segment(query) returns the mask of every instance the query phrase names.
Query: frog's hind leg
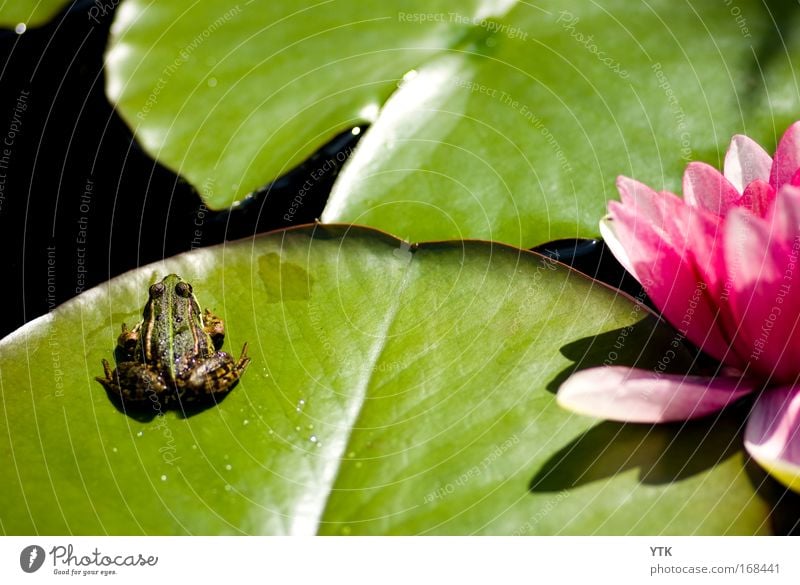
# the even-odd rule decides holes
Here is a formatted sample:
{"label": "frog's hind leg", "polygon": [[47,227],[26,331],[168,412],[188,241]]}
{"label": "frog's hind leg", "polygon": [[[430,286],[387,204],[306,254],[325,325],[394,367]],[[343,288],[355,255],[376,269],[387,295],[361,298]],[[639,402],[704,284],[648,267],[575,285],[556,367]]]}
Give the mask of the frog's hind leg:
{"label": "frog's hind leg", "polygon": [[221,395],[230,391],[240,378],[250,360],[246,355],[246,343],[242,355],[236,362],[230,355],[224,352],[218,352],[196,364],[193,368],[187,371],[177,380],[181,400],[189,401],[215,395]]}
{"label": "frog's hind leg", "polygon": [[168,403],[171,395],[171,390],[160,374],[153,369],[142,364],[126,362],[118,364],[117,369],[110,375],[108,362],[104,361],[104,368],[106,372],[106,379],[97,379],[110,391],[126,402],[141,403],[152,402],[154,406],[160,403]]}

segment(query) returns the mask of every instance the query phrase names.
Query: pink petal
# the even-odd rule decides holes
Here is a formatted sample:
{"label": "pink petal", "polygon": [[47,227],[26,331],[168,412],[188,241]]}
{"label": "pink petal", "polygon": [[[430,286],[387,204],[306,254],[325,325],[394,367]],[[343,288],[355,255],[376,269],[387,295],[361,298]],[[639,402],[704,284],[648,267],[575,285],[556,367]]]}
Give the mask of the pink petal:
{"label": "pink petal", "polygon": [[795,174],[800,168],[800,122],[795,122],[786,131],[780,141],[776,150],[769,180],[771,185],[777,190],[786,183],[791,181]]}
{"label": "pink petal", "polygon": [[687,248],[692,254],[695,265],[700,274],[702,281],[707,284],[715,297],[723,285],[724,275],[724,259],[722,254],[723,244],[723,224],[719,221],[719,217],[699,208],[693,208],[688,218],[688,231]]}
{"label": "pink petal", "polygon": [[698,162],[693,162],[688,164],[683,177],[683,198],[690,206],[702,208],[721,216],[725,215],[730,207],[734,205],[741,195],[738,190],[718,171],[709,165]]}
{"label": "pink petal", "polygon": [[626,207],[634,211],[636,215],[649,222],[663,234],[673,244],[684,241],[685,226],[683,220],[687,207],[681,199],[672,193],[664,192],[658,193],[646,185],[633,179],[623,176],[618,176],[616,184],[623,203]]}
{"label": "pink petal", "polygon": [[795,379],[800,361],[800,285],[800,240],[793,242],[780,237],[781,226],[776,220],[773,225],[740,209],[735,209],[726,217],[725,232],[725,263],[730,296],[730,309],[739,327],[733,342],[740,357],[747,360],[752,371],[763,377],[783,382]]}
{"label": "pink petal", "polygon": [[746,209],[758,217],[765,217],[773,205],[777,191],[768,182],[757,179],[747,185],[742,196],[738,201],[736,206]]}
{"label": "pink petal", "polygon": [[[747,357],[750,353],[750,347],[733,344],[739,325],[730,304],[731,278],[726,274],[724,224],[707,212],[695,209],[690,217],[689,228],[689,246],[693,259],[693,263],[701,281],[707,285],[707,289],[703,291],[708,303],[716,313],[713,326],[718,330],[714,335],[707,334],[707,339],[701,343],[692,338],[703,333],[702,327],[686,336],[711,355],[728,365],[741,370],[747,365]],[[686,316],[691,317],[688,306]]]}
{"label": "pink petal", "polygon": [[[717,309],[712,300],[714,295],[708,291],[708,286],[696,270],[692,251],[688,249],[686,240],[672,243],[665,233],[655,227],[647,218],[637,214],[628,206],[611,201],[609,208],[620,244],[626,252],[635,275],[655,304],[667,320],[692,342],[715,358],[723,360],[729,352],[729,343],[717,321]],[[675,208],[675,214],[679,216],[686,215],[679,210],[690,210],[685,206]],[[732,359],[728,364],[734,366],[740,365],[738,361]],[[689,221],[683,218],[683,224],[688,226]]]}
{"label": "pink petal", "polygon": [[764,392],[758,399],[749,417],[745,433],[744,443],[748,452],[765,470],[792,490],[800,492],[800,392],[799,388],[785,387]]}
{"label": "pink petal", "polygon": [[633,369],[619,366],[591,368],[579,371],[570,376],[558,390],[557,401],[564,408],[585,415],[624,422],[653,423],[688,420],[715,413],[753,390],[752,383],[736,378],[707,378],[703,377],[659,374],[653,371]]}
{"label": "pink petal", "polygon": [[789,241],[800,236],[800,188],[790,185],[785,185],[777,195],[774,205],[770,211],[768,218],[773,227],[773,231],[775,238]]}
{"label": "pink petal", "polygon": [[748,184],[755,180],[768,181],[772,164],[772,160],[768,153],[756,142],[744,135],[735,135],[732,139],[724,161],[724,175],[739,193],[743,193]]}

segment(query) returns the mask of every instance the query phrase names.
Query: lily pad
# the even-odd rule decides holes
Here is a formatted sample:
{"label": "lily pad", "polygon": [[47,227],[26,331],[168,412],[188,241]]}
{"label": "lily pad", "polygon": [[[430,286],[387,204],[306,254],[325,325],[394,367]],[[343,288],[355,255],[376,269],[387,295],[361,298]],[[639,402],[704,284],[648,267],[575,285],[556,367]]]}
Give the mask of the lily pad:
{"label": "lily pad", "polygon": [[19,24],[23,24],[27,26],[39,26],[47,22],[62,10],[65,6],[69,4],[71,0],[5,0],[0,6],[0,26],[8,28],[13,28]]}
{"label": "lily pad", "polygon": [[[370,2],[339,0],[330,2],[257,0],[232,6],[227,0],[207,0],[188,6],[180,0],[125,0],[116,14],[107,59],[107,92],[146,150],[194,184],[212,209],[227,207],[300,163],[335,135],[356,125],[374,121],[384,100],[390,95],[405,72],[460,41],[471,28],[470,20],[504,12],[513,0]],[[467,23],[431,17],[449,12],[458,13]]]}
{"label": "lily pad", "polygon": [[334,2],[299,8],[295,2],[253,2],[226,20],[231,8],[220,0],[199,3],[185,11],[182,2],[125,0],[117,17],[108,57],[108,93],[148,152],[187,178],[213,208],[226,207],[289,170],[342,130],[368,121],[372,124],[340,176],[322,217],[323,221],[367,224],[415,241],[478,237],[528,247],[556,239],[595,236],[608,199],[616,197],[615,176],[624,173],[658,187],[676,190],[686,161],[700,159],[717,165],[732,134],[746,132],[769,148],[800,108],[794,72],[798,64],[797,5],[743,0],[730,7],[723,2],[698,3],[690,8],[665,0],[634,4],[625,0],[470,3]]}
{"label": "lily pad", "polygon": [[[793,49],[773,53],[777,32],[770,13],[759,0],[737,2],[734,11],[723,2],[700,3],[689,10],[670,1],[646,2],[608,1],[587,3],[583,1],[520,3],[497,23],[501,31],[483,35],[464,51],[454,51],[426,62],[409,82],[393,94],[338,179],[322,220],[365,223],[416,240],[469,237],[491,239],[528,247],[555,239],[597,236],[597,220],[605,214],[607,199],[617,198],[614,178],[623,173],[655,186],[679,192],[683,167],[691,160],[703,159],[719,167],[731,135],[745,132],[769,145],[797,115],[799,103],[791,54],[799,49],[796,35],[786,33]],[[800,14],[798,5],[782,16],[789,21]]]}
{"label": "lily pad", "polygon": [[[654,367],[676,335],[632,300],[534,253],[483,242],[453,242],[413,246],[366,228],[310,226],[191,252],[126,274],[81,295],[0,341],[0,465],[0,525],[6,534],[569,534],[764,533],[774,529],[770,516],[776,499],[762,495],[761,481],[746,472],[739,431],[743,412],[737,411],[686,426],[616,426],[568,413],[556,405],[553,390],[573,369],[610,361]],[[121,322],[136,323],[150,283],[172,271],[192,282],[200,303],[226,320],[225,349],[236,355],[247,340],[252,360],[239,385],[217,405],[198,412],[119,410],[96,380],[102,358],[110,359]],[[685,371],[692,365],[692,353],[679,348],[669,366]]]}

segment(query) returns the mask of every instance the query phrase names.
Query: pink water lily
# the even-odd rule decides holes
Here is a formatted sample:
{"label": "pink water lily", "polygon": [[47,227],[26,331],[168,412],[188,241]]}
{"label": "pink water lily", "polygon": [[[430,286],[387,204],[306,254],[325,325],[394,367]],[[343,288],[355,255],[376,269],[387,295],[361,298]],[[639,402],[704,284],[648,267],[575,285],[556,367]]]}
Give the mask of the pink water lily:
{"label": "pink water lily", "polygon": [[575,373],[559,388],[558,403],[572,411],[613,420],[652,423],[685,420],[709,415],[751,392],[759,391],[747,423],[744,445],[753,458],[771,474],[795,491],[800,491],[800,122],[795,123],[784,133],[773,158],[751,139],[740,135],[733,137],[724,162],[724,175],[705,163],[689,163],[683,178],[683,199],[669,192],[658,192],[632,179],[620,177],[617,183],[622,202],[609,202],[609,214],[600,225],[610,251],[642,285],[665,319],[684,337],[724,364],[715,378],[663,374],[658,368],[648,371],[615,366],[587,369]]}

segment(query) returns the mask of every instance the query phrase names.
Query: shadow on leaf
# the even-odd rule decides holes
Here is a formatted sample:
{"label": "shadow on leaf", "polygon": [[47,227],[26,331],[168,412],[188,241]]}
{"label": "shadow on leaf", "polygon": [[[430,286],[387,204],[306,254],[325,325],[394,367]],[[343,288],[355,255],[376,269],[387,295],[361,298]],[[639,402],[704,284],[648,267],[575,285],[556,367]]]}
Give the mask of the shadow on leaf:
{"label": "shadow on leaf", "polygon": [[663,484],[682,480],[709,469],[742,450],[742,430],[748,407],[739,403],[717,416],[684,423],[649,425],[602,422],[584,433],[551,457],[531,480],[529,487],[532,492],[557,492],[605,479],[638,468],[640,482],[648,484]]}
{"label": "shadow on leaf", "polygon": [[[718,415],[680,423],[649,425],[604,421],[591,428],[552,456],[530,481],[529,490],[536,493],[559,492],[610,478],[618,474],[638,470],[639,481],[646,484],[664,484],[685,479],[708,470],[743,450],[743,432],[750,405],[750,400],[743,400],[726,409]],[[578,370],[612,364],[648,369],[660,368],[664,373],[687,373],[714,375],[719,367],[716,362],[686,342],[673,328],[649,316],[630,327],[575,341],[562,347],[561,353],[573,362],[549,383],[547,389],[554,393],[570,375]],[[744,468],[759,497],[768,507],[768,521],[774,534],[800,534],[800,495],[786,489],[750,460]]]}
{"label": "shadow on leaf", "polygon": [[158,415],[163,414],[168,410],[176,411],[179,418],[187,419],[219,405],[230,394],[230,390],[224,393],[210,394],[191,401],[172,400],[166,406],[157,401],[124,401],[116,394],[108,390],[105,390],[109,400],[118,411],[139,422],[148,423],[154,420]]}
{"label": "shadow on leaf", "polygon": [[574,341],[561,347],[559,352],[574,363],[563,370],[547,385],[547,390],[554,394],[570,375],[579,370],[606,365],[635,367],[645,369],[653,369],[657,367],[664,373],[703,373],[713,375],[719,365],[687,342],[681,334],[667,324],[650,315],[630,326]]}
{"label": "shadow on leaf", "polygon": [[768,504],[769,521],[773,533],[777,535],[800,535],[800,494],[794,492],[785,487],[769,475],[756,463],[752,459],[748,459],[745,470],[759,497]]}

